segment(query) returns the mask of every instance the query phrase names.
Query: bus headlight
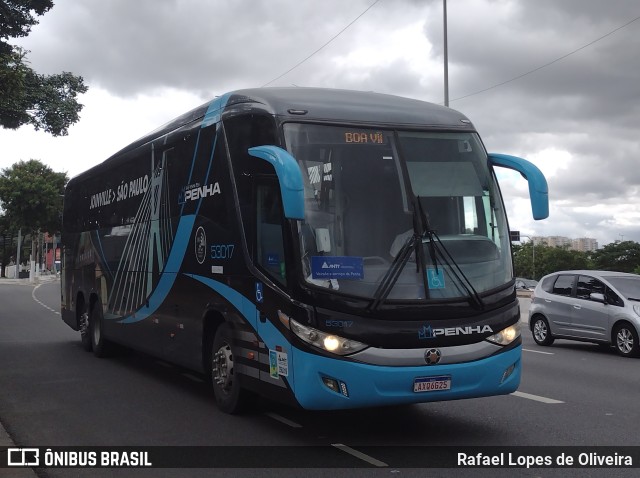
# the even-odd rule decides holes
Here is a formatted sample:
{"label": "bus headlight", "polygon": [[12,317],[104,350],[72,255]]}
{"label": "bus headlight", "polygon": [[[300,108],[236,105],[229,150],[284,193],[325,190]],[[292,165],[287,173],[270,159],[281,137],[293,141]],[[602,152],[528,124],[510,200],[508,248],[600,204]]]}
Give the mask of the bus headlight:
{"label": "bus headlight", "polygon": [[318,348],[338,355],[346,355],[358,352],[369,346],[357,341],[341,337],[334,334],[330,334],[308,326],[303,325],[291,318],[287,317],[288,320],[283,320],[285,315],[279,311],[280,320],[298,337],[305,342]]}
{"label": "bus headlight", "polygon": [[520,329],[520,325],[521,324],[517,323],[507,327],[499,332],[486,338],[487,341],[503,346],[508,345],[518,338],[521,333]]}

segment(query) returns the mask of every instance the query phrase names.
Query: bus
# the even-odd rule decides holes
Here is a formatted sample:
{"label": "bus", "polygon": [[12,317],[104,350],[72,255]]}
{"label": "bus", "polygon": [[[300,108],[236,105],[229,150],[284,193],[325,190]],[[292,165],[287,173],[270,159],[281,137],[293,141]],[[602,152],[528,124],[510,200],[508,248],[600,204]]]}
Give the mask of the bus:
{"label": "bus", "polygon": [[539,169],[524,159],[502,154],[488,154],[471,121],[458,111],[417,100],[369,92],[294,87],[245,89],[224,94],[166,124],[69,181],[65,191],[62,235],[61,314],[64,322],[79,333],[85,349],[102,358],[116,343],[210,377],[217,406],[226,413],[237,413],[259,396],[313,411],[431,402],[506,394],[517,390],[521,374],[521,340],[509,228],[494,166],[519,171],[528,182],[533,218],[548,217],[548,184]]}

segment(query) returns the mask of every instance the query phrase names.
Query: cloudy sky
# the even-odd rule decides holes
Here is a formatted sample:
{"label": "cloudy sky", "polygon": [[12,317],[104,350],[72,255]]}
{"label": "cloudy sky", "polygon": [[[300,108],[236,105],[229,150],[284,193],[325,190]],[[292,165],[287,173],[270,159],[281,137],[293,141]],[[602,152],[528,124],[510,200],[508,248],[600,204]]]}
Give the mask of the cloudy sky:
{"label": "cloudy sky", "polygon": [[[84,106],[80,122],[70,128],[68,137],[54,138],[25,126],[17,131],[0,130],[0,169],[21,160],[38,159],[71,177],[96,164],[139,137],[184,112],[232,89],[266,86],[314,86],[376,91],[443,103],[443,39],[442,0],[133,0],[58,0],[27,38],[14,42],[28,49],[31,66],[41,73],[71,72],[83,76],[90,91],[80,98]],[[475,123],[489,151],[519,155],[535,163],[548,178],[550,193],[550,217],[544,221],[532,221],[526,182],[513,172],[499,176],[512,227],[527,235],[555,235],[596,238],[601,246],[617,240],[640,240],[640,2],[630,0],[448,0],[449,106],[465,113]]]}

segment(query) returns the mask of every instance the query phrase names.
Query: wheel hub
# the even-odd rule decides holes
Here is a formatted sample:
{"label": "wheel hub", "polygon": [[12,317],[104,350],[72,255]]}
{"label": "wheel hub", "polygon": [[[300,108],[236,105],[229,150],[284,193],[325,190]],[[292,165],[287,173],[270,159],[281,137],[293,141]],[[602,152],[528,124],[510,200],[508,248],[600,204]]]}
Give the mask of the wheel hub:
{"label": "wheel hub", "polygon": [[633,337],[630,331],[626,329],[622,329],[618,331],[617,338],[617,345],[620,351],[628,354],[632,351],[633,347]]}
{"label": "wheel hub", "polygon": [[546,327],[542,321],[537,321],[534,326],[534,334],[537,339],[541,341],[544,341],[546,337],[547,333]]}
{"label": "wheel hub", "polygon": [[87,335],[88,331],[88,313],[86,312],[80,316],[80,331],[82,336],[83,336]]}
{"label": "wheel hub", "polygon": [[212,375],[214,382],[224,390],[229,390],[231,387],[233,379],[233,358],[230,346],[225,344],[214,354],[212,362]]}

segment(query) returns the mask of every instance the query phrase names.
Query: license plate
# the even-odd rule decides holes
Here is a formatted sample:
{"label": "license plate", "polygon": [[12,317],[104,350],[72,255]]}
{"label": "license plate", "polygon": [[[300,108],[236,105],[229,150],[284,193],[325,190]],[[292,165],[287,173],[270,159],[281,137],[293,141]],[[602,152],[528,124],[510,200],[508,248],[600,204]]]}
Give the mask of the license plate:
{"label": "license plate", "polygon": [[429,392],[443,390],[451,390],[451,376],[434,376],[432,377],[419,377],[414,380],[414,392]]}

